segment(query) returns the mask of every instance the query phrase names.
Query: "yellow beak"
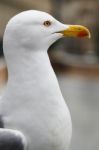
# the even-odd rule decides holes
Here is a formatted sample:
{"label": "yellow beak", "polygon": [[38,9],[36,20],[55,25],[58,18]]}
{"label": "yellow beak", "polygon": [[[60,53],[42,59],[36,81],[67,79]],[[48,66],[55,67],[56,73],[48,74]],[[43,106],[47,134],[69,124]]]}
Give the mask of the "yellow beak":
{"label": "yellow beak", "polygon": [[60,31],[57,33],[61,33],[64,35],[62,36],[73,37],[82,37],[80,38],[85,37],[91,38],[91,36],[90,32],[86,27],[79,25],[69,25],[69,27],[65,30]]}

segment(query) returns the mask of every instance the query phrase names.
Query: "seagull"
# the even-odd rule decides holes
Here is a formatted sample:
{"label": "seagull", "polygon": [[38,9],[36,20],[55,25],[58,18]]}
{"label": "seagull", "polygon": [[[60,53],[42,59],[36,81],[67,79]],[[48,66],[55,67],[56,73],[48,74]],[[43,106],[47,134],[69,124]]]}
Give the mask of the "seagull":
{"label": "seagull", "polygon": [[90,37],[90,32],[86,27],[78,25],[66,25],[60,22],[54,18],[49,14],[41,11],[33,10],[28,10],[18,14],[11,19],[8,23],[5,30],[4,35],[3,42],[4,54],[8,70],[8,80],[6,88],[4,93],[0,101],[0,150],[68,150],[70,144],[72,133],[72,128],[71,117],[67,106],[60,90],[58,82],[50,62],[47,51],[50,46],[57,40],[63,37]]}

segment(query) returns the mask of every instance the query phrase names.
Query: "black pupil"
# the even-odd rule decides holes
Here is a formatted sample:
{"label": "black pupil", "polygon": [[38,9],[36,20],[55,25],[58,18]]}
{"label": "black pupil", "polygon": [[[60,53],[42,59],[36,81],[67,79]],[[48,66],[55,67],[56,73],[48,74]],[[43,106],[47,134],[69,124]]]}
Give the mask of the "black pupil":
{"label": "black pupil", "polygon": [[44,25],[50,26],[48,25],[52,24],[48,21],[45,21]]}
{"label": "black pupil", "polygon": [[46,22],[48,26],[50,23],[50,22]]}

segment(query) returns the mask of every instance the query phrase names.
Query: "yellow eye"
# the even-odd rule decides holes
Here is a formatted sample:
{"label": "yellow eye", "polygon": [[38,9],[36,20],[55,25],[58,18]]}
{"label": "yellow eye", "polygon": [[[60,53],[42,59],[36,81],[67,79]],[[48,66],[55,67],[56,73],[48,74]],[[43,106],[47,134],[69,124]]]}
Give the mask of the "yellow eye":
{"label": "yellow eye", "polygon": [[44,21],[43,25],[47,27],[49,27],[51,25],[51,21],[47,21],[49,20],[45,21]]}

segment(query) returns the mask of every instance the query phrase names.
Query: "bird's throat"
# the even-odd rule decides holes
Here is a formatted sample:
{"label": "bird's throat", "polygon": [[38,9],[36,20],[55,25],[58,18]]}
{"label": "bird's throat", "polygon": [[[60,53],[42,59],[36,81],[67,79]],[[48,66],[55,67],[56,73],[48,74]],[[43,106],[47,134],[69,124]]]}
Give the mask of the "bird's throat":
{"label": "bird's throat", "polygon": [[[42,50],[40,51],[35,52],[37,51],[35,51],[30,54],[32,55],[25,55],[25,57],[23,53],[23,57],[21,56],[17,56],[13,59],[14,58],[10,59],[9,58],[8,67],[8,83],[12,84],[13,86],[13,83],[17,85],[18,87],[19,85],[22,86],[26,86],[28,87],[32,85],[32,86],[36,86],[37,84],[41,84],[41,85],[50,80],[54,74],[53,69],[52,69],[48,55],[46,51],[42,51]],[[21,83],[21,85],[20,84],[18,83]],[[12,62],[13,61],[15,62]]]}

